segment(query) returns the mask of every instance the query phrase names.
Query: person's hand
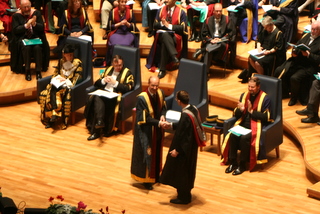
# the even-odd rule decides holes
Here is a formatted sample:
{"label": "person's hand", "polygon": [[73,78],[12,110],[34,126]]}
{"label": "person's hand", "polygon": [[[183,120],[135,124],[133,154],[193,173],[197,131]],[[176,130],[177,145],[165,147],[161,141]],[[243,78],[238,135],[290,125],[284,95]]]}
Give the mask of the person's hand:
{"label": "person's hand", "polygon": [[280,11],[280,7],[273,6],[271,10]]}
{"label": "person's hand", "polygon": [[248,108],[247,109],[250,114],[252,114],[253,110],[252,108],[252,104],[250,100],[247,100],[248,106]]}
{"label": "person's hand", "polygon": [[169,24],[165,18],[163,18],[161,19],[162,25],[163,25],[168,28],[169,26]]}
{"label": "person's hand", "polygon": [[78,37],[77,34],[77,32],[73,32],[69,34],[71,35],[69,36],[74,37]]}
{"label": "person's hand", "polygon": [[169,152],[172,157],[177,157],[179,153],[175,150],[177,149],[173,149],[173,150]]}
{"label": "person's hand", "polygon": [[104,81],[108,83],[115,84],[116,82],[117,81],[110,76],[106,76],[105,78],[104,76]]}
{"label": "person's hand", "polygon": [[213,45],[214,44],[218,42],[222,40],[219,38],[215,38],[210,41]]}
{"label": "person's hand", "polygon": [[297,54],[295,50],[292,50],[292,57],[297,57]]}
{"label": "person's hand", "polygon": [[245,108],[243,103],[239,102],[238,101],[237,107],[241,110],[239,111],[243,112]]}
{"label": "person's hand", "polygon": [[166,120],[164,115],[163,114],[160,118],[160,121],[165,122]]}
{"label": "person's hand", "polygon": [[171,123],[170,123],[166,121],[160,121],[160,124],[161,128],[166,129],[168,129],[172,128],[172,127]]}
{"label": "person's hand", "polygon": [[116,7],[120,4],[119,3],[118,1],[114,1],[113,4],[114,7]]}
{"label": "person's hand", "polygon": [[8,40],[7,36],[6,36],[3,34],[1,34],[1,38],[3,42],[7,42]]}
{"label": "person's hand", "polygon": [[302,55],[306,57],[308,57],[310,53],[307,49],[307,51],[303,51],[301,50]]}

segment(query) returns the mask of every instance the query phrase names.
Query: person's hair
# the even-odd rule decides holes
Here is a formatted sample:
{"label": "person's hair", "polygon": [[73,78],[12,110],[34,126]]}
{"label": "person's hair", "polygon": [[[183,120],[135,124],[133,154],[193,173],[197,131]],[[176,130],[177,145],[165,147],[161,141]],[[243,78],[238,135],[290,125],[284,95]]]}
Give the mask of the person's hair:
{"label": "person's hair", "polygon": [[[82,16],[82,0],[69,0],[68,5],[68,10],[70,14],[75,16],[80,17]],[[80,6],[78,10],[74,11],[74,2],[76,1],[80,1]]]}
{"label": "person's hair", "polygon": [[184,91],[185,90],[181,90],[177,92],[176,95],[176,99],[181,101],[182,103],[187,105],[188,103],[189,105],[189,96],[188,92]]}
{"label": "person's hair", "polygon": [[123,58],[119,55],[115,55],[114,57],[113,55],[112,62],[113,63],[118,63],[118,62],[120,59],[123,63]]}
{"label": "person's hair", "polygon": [[256,86],[260,86],[260,79],[257,77],[250,77],[248,82],[255,82],[256,84]]}
{"label": "person's hair", "polygon": [[264,27],[268,25],[273,25],[274,24],[273,21],[272,17],[268,16],[264,17],[264,18],[261,23],[263,27]]}
{"label": "person's hair", "polygon": [[62,53],[74,53],[77,48],[77,45],[66,43],[62,51]]}
{"label": "person's hair", "polygon": [[214,8],[217,8],[215,7],[220,6],[222,9],[223,7],[221,3],[215,3]]}

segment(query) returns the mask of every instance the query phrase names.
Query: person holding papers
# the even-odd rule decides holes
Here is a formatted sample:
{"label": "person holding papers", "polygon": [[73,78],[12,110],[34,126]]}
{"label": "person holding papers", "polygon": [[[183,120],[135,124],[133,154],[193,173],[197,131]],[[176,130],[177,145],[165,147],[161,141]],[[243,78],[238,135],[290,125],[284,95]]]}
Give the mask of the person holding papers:
{"label": "person holding papers", "polygon": [[311,84],[314,79],[314,74],[316,74],[319,68],[320,60],[320,21],[316,21],[312,23],[311,32],[304,35],[297,43],[297,45],[302,44],[308,46],[311,50],[304,50],[297,48],[292,48],[292,56],[275,70],[275,76],[282,79],[282,88],[283,98],[289,97],[289,92],[291,92],[290,97],[291,98],[288,104],[290,107],[296,104],[298,99],[302,105],[306,105],[307,103],[309,91]]}
{"label": "person holding papers", "polygon": [[210,68],[212,59],[223,59],[227,56],[228,42],[234,39],[236,32],[235,25],[234,27],[233,22],[229,21],[228,17],[222,14],[222,4],[217,2],[214,6],[214,10],[213,15],[207,19],[206,23],[203,27],[202,31],[202,35],[203,41],[202,48],[197,49],[193,56],[196,59],[200,54],[204,55],[204,62],[207,66],[207,73],[209,73]]}
{"label": "person holding papers", "polygon": [[148,88],[137,96],[135,128],[131,162],[131,177],[137,181],[143,183],[144,188],[151,190],[153,189],[153,184],[159,182],[159,178],[162,167],[162,155],[163,139],[164,133],[163,128],[168,128],[165,116],[167,108],[166,105],[164,92],[159,87],[160,79],[156,76],[151,76],[148,81]]}
{"label": "person holding papers", "polygon": [[167,158],[159,181],[163,184],[169,185],[177,189],[177,198],[170,200],[170,203],[179,204],[187,204],[191,202],[192,198],[191,191],[193,188],[196,175],[198,148],[205,146],[205,134],[202,129],[201,123],[202,123],[198,109],[189,103],[189,94],[185,91],[178,91],[176,94],[176,101],[182,109],[180,121],[172,124],[172,128],[175,129],[175,133],[167,155]]}
{"label": "person holding papers", "polygon": [[165,0],[166,5],[159,9],[153,26],[156,33],[150,52],[147,58],[147,63],[146,67],[151,70],[156,70],[157,66],[159,69],[158,77],[163,78],[166,74],[166,70],[174,68],[179,62],[179,58],[186,58],[188,49],[187,32],[187,19],[186,14],[180,7],[176,6],[176,0]]}
{"label": "person holding papers", "polygon": [[[267,94],[260,89],[260,80],[256,77],[250,77],[248,84],[248,91],[242,94],[241,95],[238,104],[233,113],[237,120],[234,126],[241,128],[239,132],[236,132],[238,129],[228,133],[225,137],[222,146],[222,151],[223,157],[222,162],[229,165],[224,172],[231,173],[234,175],[242,174],[247,168],[247,162],[251,163],[250,164],[249,170],[252,171],[256,164],[262,164],[267,162],[266,155],[264,148],[264,142],[260,140],[262,128],[270,122],[272,122],[270,118],[270,108],[271,102]],[[238,162],[237,153],[240,149],[240,162]],[[248,134],[247,134],[241,130],[249,130]]]}
{"label": "person holding papers", "polygon": [[286,59],[286,51],[284,42],[283,33],[275,26],[271,17],[269,16],[265,16],[261,23],[264,28],[259,34],[258,38],[256,51],[257,49],[257,55],[249,55],[248,63],[249,65],[249,75],[243,79],[242,83],[247,82],[252,73],[264,74],[266,75],[273,76],[273,70],[278,66],[282,64]]}
{"label": "person holding papers", "polygon": [[71,103],[71,99],[70,90],[77,82],[81,80],[82,76],[82,62],[78,59],[74,57],[74,52],[77,46],[69,44],[66,44],[63,50],[63,58],[59,60],[58,65],[55,70],[52,76],[50,84],[47,85],[46,89],[41,92],[40,95],[41,121],[45,126],[45,128],[49,128],[53,126],[56,121],[60,118],[62,119],[62,129],[66,129],[68,120],[70,115]]}
{"label": "person holding papers", "polygon": [[[98,89],[104,90],[106,92],[106,96],[96,95],[91,95],[86,105],[84,115],[86,119],[86,126],[91,135],[86,140],[95,140],[103,135],[107,136],[118,130],[118,117],[119,105],[122,97],[121,95],[133,89],[134,85],[134,78],[131,72],[128,68],[123,68],[123,60],[121,56],[115,55],[112,59],[112,65],[105,69],[105,70],[101,75],[99,79],[95,82],[94,86]],[[109,97],[107,96],[107,92],[112,93],[118,93],[118,96],[114,97],[115,96]]]}
{"label": "person holding papers", "polygon": [[160,9],[164,4],[164,0],[144,0],[142,3],[142,26],[144,27],[148,27],[148,37],[152,37],[154,34],[153,24],[159,8]]}
{"label": "person holding papers", "polygon": [[132,10],[128,4],[126,6],[127,0],[118,0],[119,4],[117,8],[116,6],[110,13],[109,21],[107,30],[108,36],[106,56],[106,64],[108,67],[111,63],[111,60],[114,46],[117,45],[129,46],[139,48],[139,34],[140,36],[139,30],[136,25],[136,21],[135,16]]}
{"label": "person holding papers", "polygon": [[[25,77],[27,81],[31,81],[31,72],[30,66],[32,57],[33,57],[36,65],[35,69],[37,79],[42,78],[41,71],[47,71],[49,64],[50,49],[46,37],[44,29],[44,23],[42,17],[41,12],[31,8],[31,4],[29,0],[22,0],[20,5],[20,9],[12,17],[12,39],[9,45],[9,49],[11,53],[10,64],[11,70],[16,73],[25,73]],[[33,44],[28,45],[24,45],[23,41],[26,40],[31,41],[35,39],[42,42]]]}

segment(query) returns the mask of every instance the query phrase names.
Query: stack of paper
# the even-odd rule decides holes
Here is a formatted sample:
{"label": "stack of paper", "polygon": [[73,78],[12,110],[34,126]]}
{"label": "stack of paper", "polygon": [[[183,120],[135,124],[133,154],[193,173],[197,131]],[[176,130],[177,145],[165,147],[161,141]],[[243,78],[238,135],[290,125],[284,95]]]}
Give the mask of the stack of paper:
{"label": "stack of paper", "polygon": [[248,129],[243,127],[239,125],[235,126],[227,131],[231,132],[233,134],[238,136],[245,135],[251,132],[251,129]]}
{"label": "stack of paper", "polygon": [[179,121],[181,116],[181,112],[176,111],[172,110],[168,110],[166,114],[166,120],[169,122],[177,122]]}

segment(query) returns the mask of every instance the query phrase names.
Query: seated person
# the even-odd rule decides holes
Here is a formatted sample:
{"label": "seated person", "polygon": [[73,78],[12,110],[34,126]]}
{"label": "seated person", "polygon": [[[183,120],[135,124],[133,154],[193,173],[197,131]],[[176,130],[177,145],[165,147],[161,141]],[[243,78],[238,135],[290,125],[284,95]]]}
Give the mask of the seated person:
{"label": "seated person", "polygon": [[314,78],[314,74],[316,74],[318,70],[320,62],[320,21],[314,21],[311,26],[311,32],[304,35],[296,44],[303,44],[309,47],[311,50],[302,50],[295,47],[292,51],[292,56],[275,70],[275,77],[282,79],[282,97],[285,98],[289,96],[289,92],[291,92],[290,96],[291,98],[288,104],[290,106],[295,105],[300,98],[300,104],[306,105],[308,97],[310,86]]}
{"label": "seated person", "polygon": [[108,31],[107,29],[109,21],[109,18],[110,12],[113,8],[118,7],[118,0],[100,0],[102,1],[101,10],[101,27],[103,30],[104,28],[106,32],[104,36],[103,35],[103,40],[106,40],[108,35],[107,31]]}
{"label": "seated person", "polygon": [[255,56],[250,55],[248,59],[249,69],[247,76],[243,78],[242,84],[243,83],[247,82],[249,77],[254,73],[263,74],[273,76],[273,70],[284,62],[286,58],[286,52],[283,35],[281,31],[275,26],[271,17],[266,15],[262,21],[262,25],[265,29],[258,35],[257,48],[258,52],[261,53],[263,57],[259,59]]}
{"label": "seated person", "polygon": [[111,134],[113,131],[117,131],[118,121],[118,114],[119,106],[121,99],[121,95],[133,89],[134,87],[134,78],[131,72],[128,68],[123,68],[123,60],[120,55],[115,55],[112,59],[112,66],[108,67],[100,77],[95,83],[94,86],[98,89],[114,92],[119,94],[119,96],[114,98],[108,98],[101,96],[91,95],[85,108],[86,126],[90,133],[90,135],[87,140],[93,140],[99,138],[103,134],[107,136]]}
{"label": "seated person", "polygon": [[110,13],[108,28],[107,33],[108,31],[108,36],[106,56],[106,64],[108,67],[111,63],[111,59],[113,51],[114,45],[121,45],[126,46],[139,47],[139,30],[136,25],[135,17],[133,11],[130,7],[126,5],[127,0],[118,0],[119,4],[118,7],[114,8]]}
{"label": "seated person", "polygon": [[[10,46],[11,55],[10,62],[11,70],[16,73],[23,73],[23,67],[26,75],[26,80],[29,81],[31,80],[31,73],[30,68],[32,55],[35,61],[36,67],[35,66],[37,80],[38,79],[42,78],[41,71],[47,71],[49,63],[50,50],[49,47],[44,30],[44,25],[42,17],[40,11],[35,10],[31,8],[31,4],[29,0],[22,0],[21,2],[20,9],[12,17],[12,40]],[[26,39],[33,39],[38,38],[42,40],[42,44],[30,45],[24,45],[23,40]]]}
{"label": "seated person", "polygon": [[148,37],[150,37],[154,35],[153,24],[157,14],[158,9],[151,9],[149,5],[149,3],[156,3],[158,7],[162,6],[164,4],[164,0],[144,0],[142,4],[142,26],[148,28]]}
{"label": "seated person", "polygon": [[[251,40],[251,38],[256,38],[258,29],[258,24],[254,25],[254,23],[258,23],[253,20],[258,18],[254,16],[256,15],[254,4],[252,0],[230,0],[229,2],[229,6],[236,6],[236,8],[237,12],[233,11],[228,11],[228,15],[231,21],[233,22],[234,26],[239,27],[240,35],[241,33],[241,38],[243,43],[247,42]],[[243,21],[246,17],[249,20],[245,23],[243,23]]]}
{"label": "seated person", "polygon": [[207,73],[209,73],[210,68],[212,59],[224,59],[226,56],[226,51],[228,47],[227,42],[233,38],[235,34],[235,28],[232,22],[228,21],[228,17],[222,14],[222,4],[216,3],[214,6],[213,16],[209,17],[205,25],[203,26],[202,33],[203,40],[205,41],[201,49],[197,49],[192,58],[197,58],[200,54],[204,54],[204,62],[207,66]]}
{"label": "seated person", "polygon": [[187,35],[187,19],[186,14],[179,6],[175,6],[176,0],[168,0],[166,5],[160,9],[158,11],[154,24],[154,29],[156,33],[150,52],[147,58],[147,68],[155,70],[155,66],[159,68],[159,72],[158,76],[161,80],[166,74],[166,70],[171,68],[179,63],[179,59],[177,58],[187,57],[188,46]]}
{"label": "seated person", "polygon": [[[274,21],[274,23],[277,27],[277,28],[283,32],[285,40],[286,43],[291,41],[293,39],[297,32],[298,17],[298,10],[297,8],[298,0],[285,0],[281,1],[277,0],[269,0],[269,4],[273,5],[272,9],[266,12],[264,16],[268,15],[271,16]],[[267,2],[267,0],[261,0],[258,5],[261,6]]]}
{"label": "seated person", "polygon": [[66,129],[68,120],[70,115],[71,103],[71,98],[70,93],[71,89],[82,77],[82,62],[78,59],[74,57],[75,45],[66,44],[63,50],[63,58],[59,60],[58,65],[55,70],[52,76],[50,84],[47,85],[46,89],[41,92],[40,97],[41,117],[41,121],[45,126],[46,129],[52,127],[58,118],[62,118],[62,129]]}
{"label": "seated person", "polygon": [[2,22],[2,23],[4,30],[4,34],[7,35],[7,33],[11,31],[11,15],[7,10],[7,9],[11,9],[10,4],[10,0],[0,0],[0,19]]}
{"label": "seated person", "polygon": [[[222,162],[231,164],[226,168],[225,172],[235,175],[241,174],[247,169],[246,165],[250,160],[250,172],[256,164],[266,162],[266,155],[264,149],[260,149],[263,145],[260,139],[259,133],[261,132],[263,127],[267,125],[270,120],[270,108],[271,102],[267,94],[260,89],[260,80],[256,77],[250,77],[248,84],[248,91],[241,95],[237,107],[234,111],[234,115],[237,119],[235,126],[239,125],[245,128],[253,130],[250,133],[238,136],[230,132],[226,135],[222,145],[222,151],[223,157]],[[240,163],[238,163],[237,152],[240,149]]]}
{"label": "seated person", "polygon": [[[57,42],[57,46],[54,50],[55,53],[60,54],[63,47],[66,41],[67,36],[78,37],[85,35],[93,36],[93,30],[91,25],[89,21],[89,18],[85,9],[82,7],[81,0],[69,0],[68,9],[64,11],[64,12],[61,18],[61,22],[59,24],[59,38]],[[93,37],[92,39],[92,41],[94,41]]]}
{"label": "seated person", "polygon": [[[190,27],[191,32],[191,36],[188,41],[193,41],[200,42],[201,40],[201,31],[203,24],[208,16],[212,15],[208,13],[208,5],[210,5],[216,3],[216,0],[198,0],[192,1],[194,0],[189,0],[189,5],[188,3],[187,10],[188,24]],[[194,21],[195,16],[199,18],[195,20]],[[199,22],[199,23],[197,27],[197,22]],[[198,26],[199,30],[196,29]]]}
{"label": "seated person", "polygon": [[320,125],[318,113],[319,112],[320,94],[320,81],[317,79],[315,79],[312,84],[311,89],[310,87],[309,98],[308,103],[306,108],[302,110],[298,110],[295,112],[299,115],[304,115],[308,117],[306,118],[301,119],[301,122],[304,123],[316,123],[319,125]]}

